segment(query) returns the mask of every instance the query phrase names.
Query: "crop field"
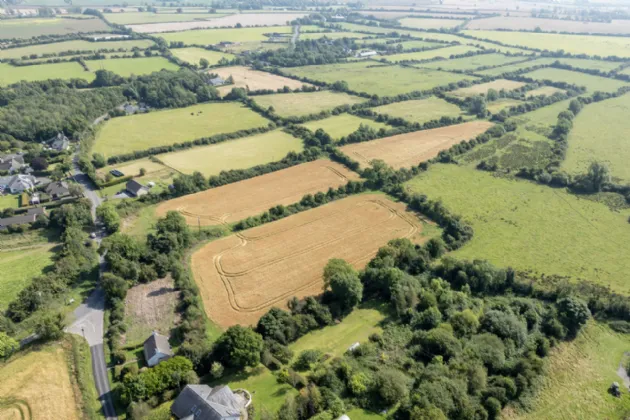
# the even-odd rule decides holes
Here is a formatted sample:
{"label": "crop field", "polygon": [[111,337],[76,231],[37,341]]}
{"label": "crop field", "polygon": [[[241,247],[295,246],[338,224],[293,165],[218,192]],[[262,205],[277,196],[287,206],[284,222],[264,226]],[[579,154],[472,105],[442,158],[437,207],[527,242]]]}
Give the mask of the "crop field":
{"label": "crop field", "polygon": [[162,217],[169,211],[179,211],[191,225],[212,225],[233,223],[246,218],[257,215],[277,205],[287,205],[299,202],[305,194],[313,194],[344,185],[350,180],[358,180],[358,175],[339,164],[325,159],[321,159],[253,178],[167,201],[159,204],[156,210],[158,217]]}
{"label": "crop field", "polygon": [[625,20],[614,20],[611,22],[596,22],[565,20],[524,17],[508,17],[503,16],[472,20],[466,25],[466,29],[475,30],[487,30],[506,29],[516,31],[522,30],[533,31],[538,28],[545,32],[560,32],[581,33],[604,34],[630,34],[630,28]]}
{"label": "crop field", "polygon": [[226,94],[234,88],[247,88],[252,91],[270,89],[275,90],[283,88],[286,86],[293,90],[301,88],[304,86],[311,86],[310,84],[274,74],[256,70],[243,66],[234,66],[230,67],[221,67],[210,71],[217,74],[224,79],[228,79],[231,75],[234,80],[234,84],[218,88],[221,93]]}
{"label": "crop field", "polygon": [[338,92],[326,91],[316,91],[318,92],[298,93],[287,93],[257,96],[253,99],[257,104],[265,108],[272,106],[278,115],[285,117],[306,115],[332,109],[342,105],[353,105],[367,101],[360,97]]}
{"label": "crop field", "polygon": [[390,127],[383,123],[377,122],[371,119],[358,117],[350,114],[342,114],[325,119],[313,121],[301,125],[314,132],[321,128],[335,140],[338,140],[356,131],[362,125],[370,127],[377,131],[382,128],[386,129]]}
{"label": "crop field", "polygon": [[230,15],[205,21],[179,22],[152,23],[136,25],[128,25],[127,27],[138,33],[159,33],[177,31],[185,31],[193,29],[220,28],[230,28],[235,27],[239,24],[244,27],[261,26],[267,26],[270,33],[276,30],[271,26],[280,25],[287,25],[289,22],[307,15],[304,13],[269,13],[253,14],[240,14]]}
{"label": "crop field", "polygon": [[109,32],[110,28],[106,23],[99,19],[67,19],[54,17],[56,18],[43,18],[3,20],[0,29],[0,39],[23,39],[40,36],[51,35],[63,35],[81,32]]}
{"label": "crop field", "polygon": [[532,72],[523,74],[523,76],[537,80],[550,80],[556,82],[563,82],[572,83],[577,85],[586,87],[587,91],[592,93],[596,91],[609,92],[615,92],[620,88],[626,86],[630,86],[630,84],[617,80],[568,70],[553,68],[536,69]]}
{"label": "crop field", "polygon": [[280,160],[290,152],[300,152],[304,149],[302,141],[282,131],[277,130],[261,134],[227,141],[213,145],[192,148],[182,151],[165,154],[160,156],[160,160],[166,165],[180,172],[190,174],[197,170],[206,176],[217,175],[222,171],[237,169],[246,169],[258,165]]}
{"label": "crop field", "polygon": [[542,388],[536,395],[532,409],[528,412],[504,412],[504,420],[561,420],[570,418],[578,420],[623,418],[630,409],[630,397],[628,392],[623,392],[622,397],[618,399],[610,395],[607,390],[611,383],[615,381],[622,383],[617,371],[622,361],[628,359],[623,355],[630,347],[630,341],[627,335],[616,333],[604,324],[590,321],[574,341],[561,343],[552,351],[547,372]]}
{"label": "crop field", "polygon": [[217,65],[222,58],[229,60],[233,60],[235,56],[231,54],[208,50],[200,48],[190,47],[191,48],[170,49],[174,56],[191,64],[199,65],[200,59],[204,58],[209,61],[210,66]]}
{"label": "crop field", "polygon": [[0,417],[4,420],[55,420],[60,419],[77,420],[81,418],[81,414],[76,402],[77,395],[70,377],[64,349],[57,345],[48,345],[37,347],[23,355],[18,356],[0,365]]}
{"label": "crop field", "polygon": [[54,250],[55,245],[46,244],[18,250],[10,250],[0,251],[0,285],[0,308],[6,308],[11,301],[16,298],[20,291],[30,284],[32,278],[41,275],[45,269],[53,264]]}
{"label": "crop field", "polygon": [[526,92],[526,96],[528,97],[533,96],[540,96],[542,95],[547,96],[551,96],[556,93],[561,92],[563,92],[563,90],[550,86],[544,86],[539,88],[531,90]]}
{"label": "crop field", "polygon": [[199,20],[207,20],[214,19],[226,16],[226,14],[190,13],[164,13],[142,12],[126,13],[116,13],[106,14],[105,17],[109,22],[122,25],[137,24],[172,22],[181,22]]}
{"label": "crop field", "polygon": [[71,51],[95,51],[103,49],[119,49],[130,50],[135,47],[144,49],[154,44],[149,40],[108,41],[96,42],[91,42],[82,40],[69,41],[54,43],[35,45],[25,47],[0,50],[0,59],[15,58],[20,58],[24,56],[50,54]]}
{"label": "crop field", "polygon": [[484,67],[497,66],[510,63],[517,61],[523,61],[527,57],[510,57],[496,53],[485,54],[462,58],[445,61],[441,61],[421,64],[420,66],[427,68],[450,70],[472,70]]}
{"label": "crop field", "polygon": [[195,30],[180,32],[164,33],[159,36],[169,42],[182,42],[187,45],[213,45],[224,41],[235,42],[260,41],[269,40],[265,34],[275,33],[288,34],[292,34],[292,27],[288,26],[282,26],[270,28],[263,27],[255,28],[223,29],[215,29]]}
{"label": "crop field", "polygon": [[216,323],[224,327],[236,324],[252,324],[272,306],[286,307],[286,301],[294,296],[301,297],[322,293],[322,270],[330,258],[342,258],[356,267],[362,267],[374,256],[378,248],[392,239],[406,237],[416,241],[422,241],[422,224],[415,214],[408,212],[402,203],[394,203],[382,194],[363,194],[344,199],[310,210],[212,242],[193,254],[191,264],[204,304],[207,315]]}
{"label": "crop field", "polygon": [[625,95],[592,104],[584,108],[574,120],[572,129],[569,134],[567,155],[561,167],[568,172],[574,174],[586,173],[591,162],[597,161],[607,165],[613,178],[619,182],[624,183],[630,182],[630,166],[627,161],[630,154],[630,144],[627,140],[630,133],[630,122],[628,118],[630,114],[630,95]]}
{"label": "crop field", "polygon": [[115,59],[95,60],[87,61],[88,66],[92,71],[101,70],[108,70],[126,78],[132,75],[145,75],[165,69],[166,70],[176,71],[180,68],[163,57],[143,57],[139,58],[129,58]]}
{"label": "crop field", "polygon": [[467,123],[398,135],[365,142],[351,144],[341,147],[342,151],[361,163],[363,167],[367,166],[372,160],[379,159],[396,169],[413,166],[437,156],[440,151],[447,149],[463,140],[470,140],[494,125],[487,121],[473,121]]}
{"label": "crop field", "polygon": [[352,90],[382,96],[390,96],[417,91],[430,90],[435,87],[442,86],[464,80],[474,80],[476,77],[428,69],[417,69],[392,65],[377,64],[371,61],[356,62],[339,64],[298,67],[285,69],[286,73],[328,83],[333,83],[339,80],[346,81]]}
{"label": "crop field", "polygon": [[456,105],[450,103],[442,99],[433,96],[425,99],[398,102],[373,108],[373,111],[393,117],[401,118],[409,122],[422,124],[432,120],[438,120],[443,116],[454,117],[463,116],[464,112]]}
{"label": "crop field", "polygon": [[454,253],[455,257],[470,259],[486,259],[501,267],[511,266],[516,270],[548,275],[568,276],[573,279],[583,279],[606,286],[617,292],[630,293],[627,277],[630,262],[626,257],[630,231],[627,227],[630,210],[613,212],[606,205],[556,189],[526,181],[499,178],[485,172],[455,165],[435,164],[427,171],[406,184],[411,190],[426,194],[431,200],[442,200],[443,204],[455,214],[459,214],[473,227],[475,234],[471,241]]}
{"label": "crop field", "polygon": [[448,29],[453,28],[462,24],[466,21],[462,20],[450,19],[439,19],[419,18],[408,17],[399,20],[401,26],[406,27],[420,29],[439,29],[444,28]]}
{"label": "crop field", "polygon": [[514,81],[502,79],[498,79],[491,82],[480,84],[474,85],[470,87],[464,88],[459,89],[449,93],[454,96],[462,97],[466,97],[478,95],[485,95],[491,88],[497,91],[504,90],[509,91],[517,89],[525,85],[525,83],[521,82]]}
{"label": "crop field", "polygon": [[506,73],[518,71],[530,68],[541,65],[550,65],[556,60],[552,58],[541,58],[537,59],[520,63],[507,65],[485,70],[479,71],[475,73],[484,76],[497,76]]}
{"label": "crop field", "polygon": [[475,47],[466,45],[455,45],[442,48],[418,52],[413,52],[389,55],[381,57],[389,62],[396,63],[407,61],[413,61],[430,60],[438,58],[442,58],[447,59],[451,56],[465,54],[472,51],[478,51],[479,49]]}
{"label": "crop field", "polygon": [[62,79],[66,80],[74,78],[84,79],[91,82],[95,77],[93,73],[85,71],[81,65],[76,62],[65,62],[63,63],[44,64],[31,66],[14,66],[4,63],[0,63],[0,86],[5,86],[22,81],[37,81],[49,79]]}
{"label": "crop field", "polygon": [[230,133],[240,130],[266,126],[268,121],[256,113],[238,103],[227,102],[225,103],[209,103],[183,108],[152,112],[124,117],[114,118],[105,123],[97,135],[93,152],[101,153],[105,156],[111,156],[139,150],[145,150],[152,147],[170,145],[223,133]]}
{"label": "crop field", "polygon": [[475,37],[487,39],[500,42],[509,45],[553,51],[563,50],[572,54],[584,54],[604,57],[611,56],[615,56],[627,58],[630,57],[630,38],[625,37],[603,36],[573,35],[542,33],[521,32],[473,31],[466,30],[462,33]]}

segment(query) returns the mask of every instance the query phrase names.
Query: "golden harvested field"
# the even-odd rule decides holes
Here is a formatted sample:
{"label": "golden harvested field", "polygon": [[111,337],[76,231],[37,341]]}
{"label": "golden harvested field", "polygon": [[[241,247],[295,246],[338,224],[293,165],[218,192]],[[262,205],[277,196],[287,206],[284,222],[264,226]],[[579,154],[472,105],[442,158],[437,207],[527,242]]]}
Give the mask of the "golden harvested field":
{"label": "golden harvested field", "polygon": [[228,93],[234,88],[248,88],[253,91],[256,90],[269,89],[276,90],[288,86],[291,90],[307,86],[311,86],[310,84],[265,72],[255,70],[242,66],[233,66],[213,69],[210,71],[217,74],[224,79],[232,76],[234,80],[234,84],[222,87],[217,90],[223,95]]}
{"label": "golden harvested field", "polygon": [[[8,363],[0,364],[0,418],[4,420],[55,420],[62,419],[67,420],[80,419],[81,415],[75,399],[75,391],[72,384],[64,351],[59,345],[47,345],[11,359]],[[15,400],[13,404],[1,400]],[[20,411],[24,412],[24,417],[20,416]]]}
{"label": "golden harvested field", "polygon": [[403,203],[394,203],[381,194],[366,194],[353,196],[212,242],[193,254],[191,264],[204,304],[207,315],[217,324],[224,327],[236,324],[253,324],[272,306],[286,307],[286,301],[294,296],[301,297],[321,293],[323,268],[330,258],[343,258],[358,268],[364,266],[375,254],[380,246],[384,245],[391,239],[405,237],[421,241],[422,224],[415,214],[408,212]]}
{"label": "golden harvested field", "polygon": [[363,167],[367,166],[372,160],[379,159],[384,161],[391,166],[396,169],[418,165],[419,163],[436,157],[440,151],[447,149],[463,140],[468,140],[473,138],[489,129],[493,124],[487,121],[479,120],[446,127],[403,134],[360,143],[349,144],[340,149],[352,158],[360,162]]}
{"label": "golden harvested field", "polygon": [[464,97],[477,95],[482,94],[486,94],[488,90],[493,89],[499,91],[503,89],[507,91],[514,90],[526,85],[525,83],[521,82],[514,81],[502,79],[499,79],[494,81],[486,83],[476,85],[466,88],[459,89],[449,94],[456,96]]}
{"label": "golden harvested field", "polygon": [[288,205],[298,202],[306,194],[314,194],[318,192],[326,192],[329,187],[335,188],[346,184],[348,180],[357,180],[358,176],[341,165],[328,160],[321,159],[315,161],[212,189],[178,198],[161,203],[156,210],[158,217],[162,217],[169,211],[174,210],[180,212],[186,219],[189,224],[215,225],[235,222],[261,213],[276,205]]}
{"label": "golden harvested field", "polygon": [[367,101],[364,98],[339,92],[325,91],[319,91],[315,92],[285,93],[256,96],[254,99],[257,104],[265,108],[272,106],[277,114],[283,117],[297,116],[301,116],[333,109],[342,105],[352,105]]}

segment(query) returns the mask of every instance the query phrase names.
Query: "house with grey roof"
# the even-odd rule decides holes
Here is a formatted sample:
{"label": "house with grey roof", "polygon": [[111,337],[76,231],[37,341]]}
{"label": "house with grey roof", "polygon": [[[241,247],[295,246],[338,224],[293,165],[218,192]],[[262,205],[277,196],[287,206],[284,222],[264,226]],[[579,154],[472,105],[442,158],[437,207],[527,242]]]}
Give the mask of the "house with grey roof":
{"label": "house with grey roof", "polygon": [[208,83],[212,85],[213,86],[220,86],[226,83],[224,79],[220,77],[216,77],[209,80]]}
{"label": "house with grey roof", "polygon": [[37,183],[36,178],[30,175],[17,174],[12,176],[0,178],[0,190],[6,190],[13,194],[17,194],[34,189],[34,188]]}
{"label": "house with grey roof", "polygon": [[52,182],[46,186],[45,191],[51,198],[53,200],[58,200],[65,197],[69,196],[70,194],[69,188],[67,182],[60,181],[56,182]]}
{"label": "house with grey roof", "polygon": [[9,155],[0,156],[0,171],[7,171],[10,175],[20,171],[23,167],[28,167],[28,164],[25,164],[23,155],[19,154],[7,154]]}
{"label": "house with grey roof", "polygon": [[64,151],[68,149],[70,145],[69,139],[61,132],[55,136],[49,139],[47,142],[50,148],[59,151]]}
{"label": "house with grey roof", "polygon": [[173,356],[173,353],[167,337],[159,334],[155,330],[150,337],[143,343],[143,350],[145,359],[149,367],[152,367],[160,363],[161,361],[166,360]]}
{"label": "house with grey roof", "polygon": [[0,230],[6,230],[9,226],[18,225],[23,225],[33,223],[36,221],[38,216],[42,215],[46,215],[45,208],[31,208],[33,209],[28,209],[26,213],[6,218],[0,218]]}
{"label": "house with grey roof", "polygon": [[221,386],[213,388],[206,385],[187,385],[175,400],[171,408],[173,414],[177,419],[196,420],[239,420],[246,407],[248,404],[248,400],[240,394],[236,394],[227,386]]}
{"label": "house with grey roof", "polygon": [[127,182],[126,186],[126,190],[131,196],[135,197],[139,197],[147,194],[149,189],[145,186],[134,180],[131,180]]}

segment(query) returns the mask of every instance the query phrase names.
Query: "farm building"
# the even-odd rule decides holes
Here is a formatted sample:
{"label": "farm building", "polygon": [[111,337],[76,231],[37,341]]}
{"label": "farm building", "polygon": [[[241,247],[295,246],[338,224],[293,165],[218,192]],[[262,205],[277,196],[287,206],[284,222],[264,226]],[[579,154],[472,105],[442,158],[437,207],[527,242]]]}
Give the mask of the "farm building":
{"label": "farm building", "polygon": [[130,180],[126,185],[126,190],[131,196],[135,197],[139,197],[147,194],[148,192],[148,188],[138,182],[134,180]]}
{"label": "farm building", "polygon": [[174,402],[171,409],[176,418],[181,419],[186,419],[193,418],[196,420],[239,420],[242,412],[248,404],[246,400],[242,395],[233,393],[228,386],[221,386],[213,388],[206,385],[187,385]]}
{"label": "farm building", "polygon": [[375,51],[371,50],[369,51],[362,51],[358,52],[355,56],[357,58],[367,58],[378,55],[379,54]]}
{"label": "farm building", "polygon": [[6,218],[0,219],[0,230],[6,230],[9,226],[18,225],[23,225],[36,222],[38,216],[42,215],[46,215],[45,208],[34,208],[30,209],[24,214],[19,215]]}
{"label": "farm building", "polygon": [[226,83],[224,79],[220,77],[216,77],[209,80],[208,83],[213,86],[220,86]]}
{"label": "farm building", "polygon": [[161,335],[154,331],[148,339],[143,344],[143,350],[145,359],[149,367],[157,366],[161,361],[169,359],[173,354],[172,350],[168,341],[168,337]]}

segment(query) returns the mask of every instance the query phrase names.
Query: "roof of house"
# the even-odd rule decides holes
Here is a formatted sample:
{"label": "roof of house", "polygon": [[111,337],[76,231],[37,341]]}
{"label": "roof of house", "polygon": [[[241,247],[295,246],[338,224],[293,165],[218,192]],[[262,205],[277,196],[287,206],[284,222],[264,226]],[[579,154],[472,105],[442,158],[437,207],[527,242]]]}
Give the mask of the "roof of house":
{"label": "roof of house", "polygon": [[35,183],[35,179],[33,176],[27,175],[18,174],[13,176],[9,183],[8,182],[7,188],[12,189],[20,186],[24,189],[30,189],[34,188]]}
{"label": "roof of house", "polygon": [[127,182],[126,186],[126,190],[127,190],[135,195],[141,190],[147,188],[135,180],[131,180]]}
{"label": "roof of house", "polygon": [[67,183],[62,181],[57,181],[59,182],[53,182],[47,185],[47,186],[45,190],[47,194],[52,195],[58,195],[56,196],[64,195],[69,193],[69,188]]}
{"label": "roof of house", "polygon": [[161,335],[154,331],[152,334],[143,344],[145,357],[149,360],[158,353],[159,353],[171,356],[173,355],[170,345],[168,341],[168,337]]}
{"label": "roof of house", "polygon": [[187,385],[176,399],[172,406],[171,410],[178,418],[183,419],[188,418],[191,414],[195,420],[219,420],[228,417],[235,417],[240,416],[240,411],[243,406],[242,402],[236,397],[228,386],[223,386],[212,388],[206,385]]}
{"label": "roof of house", "polygon": [[213,85],[214,86],[220,85],[225,83],[224,79],[220,78],[222,77],[217,77],[209,80],[209,83]]}
{"label": "roof of house", "polygon": [[24,214],[14,216],[2,219],[0,219],[0,227],[4,227],[14,225],[32,223],[36,221],[37,216],[45,214],[45,208],[33,208],[35,209],[30,209]]}
{"label": "roof of house", "polygon": [[18,169],[25,165],[24,160],[24,156],[15,154],[11,154],[0,157],[0,170],[10,170],[14,168]]}

